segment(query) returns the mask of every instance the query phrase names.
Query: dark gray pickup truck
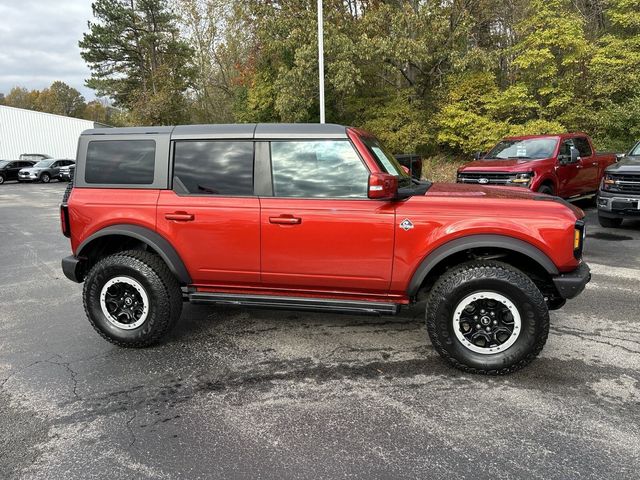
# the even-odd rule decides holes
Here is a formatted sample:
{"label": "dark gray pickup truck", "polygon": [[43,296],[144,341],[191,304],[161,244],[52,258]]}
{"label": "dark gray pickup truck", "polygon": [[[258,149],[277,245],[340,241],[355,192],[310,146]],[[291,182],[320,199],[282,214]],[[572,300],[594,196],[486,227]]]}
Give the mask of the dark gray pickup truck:
{"label": "dark gray pickup truck", "polygon": [[640,140],[619,162],[610,166],[605,170],[605,174],[600,186],[598,197],[598,215],[600,224],[604,227],[620,227],[624,218],[633,218],[640,219]]}

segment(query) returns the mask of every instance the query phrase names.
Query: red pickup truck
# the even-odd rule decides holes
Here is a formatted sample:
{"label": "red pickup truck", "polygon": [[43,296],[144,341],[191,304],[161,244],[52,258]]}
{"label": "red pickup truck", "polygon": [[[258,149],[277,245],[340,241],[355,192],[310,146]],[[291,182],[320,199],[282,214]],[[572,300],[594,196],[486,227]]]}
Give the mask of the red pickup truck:
{"label": "red pickup truck", "polygon": [[63,233],[70,238],[73,255],[62,260],[62,268],[68,279],[84,283],[83,302],[91,325],[106,339],[122,347],[143,347],[159,342],[179,320],[183,301],[201,303],[369,314],[396,314],[400,308],[426,298],[426,328],[437,351],[452,365],[472,373],[501,374],[514,371],[529,363],[542,349],[549,331],[549,309],[556,309],[581,292],[590,278],[589,268],[582,260],[584,233],[583,211],[563,200],[514,188],[502,190],[475,185],[438,184],[412,179],[378,140],[366,131],[337,125],[256,124],[98,129],[81,134],[73,186],[65,195],[60,212]]}
{"label": "red pickup truck", "polygon": [[616,154],[600,154],[595,151],[591,138],[583,133],[568,133],[570,134],[509,137],[502,140],[486,154],[476,156],[476,160],[458,169],[457,179],[458,183],[524,187],[534,191],[570,199],[592,196],[596,195],[605,169],[616,161]]}

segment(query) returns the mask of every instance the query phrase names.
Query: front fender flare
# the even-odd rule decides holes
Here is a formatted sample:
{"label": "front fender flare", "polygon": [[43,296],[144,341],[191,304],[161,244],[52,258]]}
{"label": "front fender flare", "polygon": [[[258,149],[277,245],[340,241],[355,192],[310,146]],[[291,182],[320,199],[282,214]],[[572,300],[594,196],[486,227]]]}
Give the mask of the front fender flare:
{"label": "front fender flare", "polygon": [[172,245],[163,237],[157,233],[147,228],[135,225],[127,224],[117,224],[102,229],[96,232],[84,240],[79,246],[76,253],[76,257],[81,257],[85,248],[95,240],[102,237],[113,235],[127,236],[141,241],[147,244],[159,254],[172,272],[182,284],[188,285],[192,283],[191,278],[187,269],[179,255]]}
{"label": "front fender flare", "polygon": [[456,239],[448,242],[435,249],[424,258],[414,273],[410,282],[407,293],[409,297],[415,296],[424,280],[434,267],[449,256],[466,250],[485,247],[493,247],[511,251],[526,255],[540,265],[551,275],[558,275],[559,271],[551,259],[543,252],[538,248],[524,241],[511,237],[500,235],[472,235]]}

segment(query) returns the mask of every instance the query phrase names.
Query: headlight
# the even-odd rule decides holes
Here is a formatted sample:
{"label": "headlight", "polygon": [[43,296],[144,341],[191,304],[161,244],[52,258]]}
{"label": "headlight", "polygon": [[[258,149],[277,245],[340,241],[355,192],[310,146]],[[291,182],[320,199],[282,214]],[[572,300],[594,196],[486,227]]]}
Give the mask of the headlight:
{"label": "headlight", "polygon": [[615,181],[611,175],[607,174],[606,173],[603,179],[602,188],[604,190],[608,190],[612,189],[615,185]]}
{"label": "headlight", "polygon": [[510,179],[510,183],[523,186],[529,186],[531,182],[534,175],[532,172],[527,172],[523,173],[517,173],[514,177]]}

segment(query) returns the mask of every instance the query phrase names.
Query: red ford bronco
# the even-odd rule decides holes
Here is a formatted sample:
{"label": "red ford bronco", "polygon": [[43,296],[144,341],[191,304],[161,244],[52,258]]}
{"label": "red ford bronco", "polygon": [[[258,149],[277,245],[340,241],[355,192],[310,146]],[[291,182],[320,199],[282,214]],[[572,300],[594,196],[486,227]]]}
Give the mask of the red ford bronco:
{"label": "red ford bronco", "polygon": [[616,162],[617,158],[615,154],[597,153],[589,136],[580,132],[560,135],[546,135],[509,137],[502,140],[486,154],[477,154],[475,161],[458,168],[457,183],[495,185],[529,188],[533,191],[558,196],[572,200],[582,198],[595,196],[606,168]]}
{"label": "red ford bronco", "polygon": [[205,303],[372,314],[396,314],[401,307],[426,297],[426,323],[433,346],[451,365],[469,372],[495,374],[509,373],[529,364],[544,346],[549,330],[549,310],[558,308],[581,292],[591,276],[581,257],[585,232],[582,211],[558,198],[517,189],[455,184],[436,184],[412,179],[375,137],[361,130],[337,125],[256,124],[99,129],[86,131],[80,137],[75,178],[61,205],[62,231],[70,238],[73,255],[63,259],[62,268],[68,279],[84,283],[84,306],[92,326],[106,339],[122,347],[144,347],[158,342],[179,320],[183,301]]}

